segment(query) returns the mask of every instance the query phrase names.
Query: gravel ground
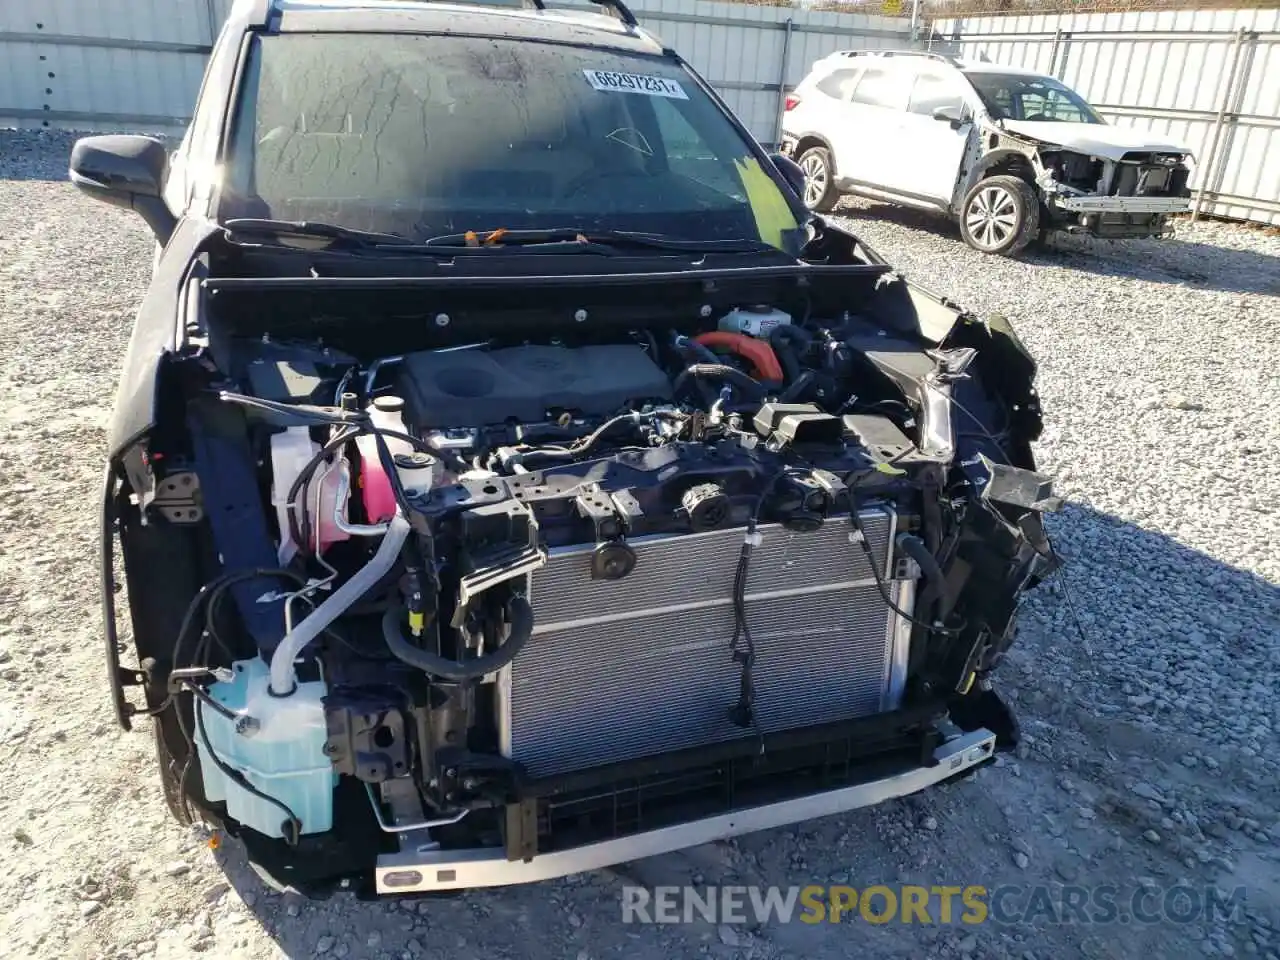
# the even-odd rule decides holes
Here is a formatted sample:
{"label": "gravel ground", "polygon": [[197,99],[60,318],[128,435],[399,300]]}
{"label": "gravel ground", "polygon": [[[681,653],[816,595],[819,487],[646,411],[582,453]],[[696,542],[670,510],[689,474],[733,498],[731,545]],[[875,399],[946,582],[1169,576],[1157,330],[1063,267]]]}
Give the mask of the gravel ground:
{"label": "gravel ground", "polygon": [[[1028,735],[1019,750],[962,784],[877,808],[539,886],[396,903],[303,902],[262,887],[230,843],[213,853],[201,833],[177,828],[163,810],[147,731],[124,735],[112,727],[103,676],[94,570],[96,489],[119,358],[148,275],[151,244],[135,217],[86,201],[63,181],[70,140],[62,135],[0,134],[0,381],[10,399],[0,413],[0,521],[0,863],[0,956],[35,958],[229,957],[514,958],[692,957],[831,960],[851,955],[1008,958],[1259,956],[1280,960],[1280,714],[1280,345],[1280,236],[1222,224],[1188,225],[1173,243],[1069,244],[1016,261],[982,257],[964,247],[947,224],[877,204],[846,208],[857,230],[910,275],[978,312],[1008,314],[1040,362],[1047,428],[1038,453],[1071,502],[1050,526],[1068,566],[1062,581],[1030,597],[1001,688],[1016,704]],[[1035,906],[1030,890],[1111,884],[1122,907],[1134,890],[1188,886],[1246,892],[1231,917],[1193,916],[1184,922],[1088,924],[1048,922],[901,925],[623,926],[619,891],[626,884],[1021,884],[1006,908]],[[1088,640],[1074,630],[1073,606]]]}

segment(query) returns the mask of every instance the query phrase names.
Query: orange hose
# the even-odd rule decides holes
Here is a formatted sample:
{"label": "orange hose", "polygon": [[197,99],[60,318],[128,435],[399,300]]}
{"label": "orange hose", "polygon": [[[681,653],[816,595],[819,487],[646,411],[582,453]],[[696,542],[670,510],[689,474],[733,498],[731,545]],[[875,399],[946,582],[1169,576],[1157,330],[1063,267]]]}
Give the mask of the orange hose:
{"label": "orange hose", "polygon": [[768,342],[744,334],[721,331],[714,331],[701,334],[693,338],[697,342],[712,349],[719,347],[745,358],[752,365],[755,378],[765,381],[782,382],[784,378],[783,371],[775,353]]}

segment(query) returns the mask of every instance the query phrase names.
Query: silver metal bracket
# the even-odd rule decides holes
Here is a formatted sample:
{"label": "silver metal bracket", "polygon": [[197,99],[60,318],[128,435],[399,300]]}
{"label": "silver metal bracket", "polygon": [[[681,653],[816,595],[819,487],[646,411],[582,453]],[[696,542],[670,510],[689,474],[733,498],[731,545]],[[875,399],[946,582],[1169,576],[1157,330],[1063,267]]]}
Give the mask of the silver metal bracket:
{"label": "silver metal bracket", "polygon": [[[418,855],[438,850],[439,844],[430,837],[430,829],[460,822],[470,812],[464,809],[451,816],[435,819],[427,819],[415,785],[408,776],[380,782],[381,802],[370,783],[364,785],[377,822],[382,831],[396,835],[402,855]],[[389,808],[391,815],[389,820],[382,810],[383,803]]]}
{"label": "silver metal bracket", "polygon": [[462,627],[468,606],[478,595],[501,583],[520,577],[524,577],[545,565],[548,559],[547,551],[538,546],[531,546],[514,552],[500,562],[465,575],[459,580],[457,609],[452,624],[455,628]]}
{"label": "silver metal bracket", "polygon": [[199,479],[194,471],[180,471],[168,475],[159,483],[152,501],[153,506],[168,522],[176,524],[196,524],[204,519],[203,499]]}

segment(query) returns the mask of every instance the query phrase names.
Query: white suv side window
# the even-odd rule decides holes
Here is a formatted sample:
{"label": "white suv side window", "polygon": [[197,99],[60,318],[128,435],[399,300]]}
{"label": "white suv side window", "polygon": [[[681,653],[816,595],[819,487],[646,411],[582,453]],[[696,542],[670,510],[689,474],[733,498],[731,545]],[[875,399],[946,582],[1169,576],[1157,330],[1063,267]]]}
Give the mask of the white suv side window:
{"label": "white suv side window", "polygon": [[1079,107],[1057,91],[1050,89],[1041,94],[1024,93],[1022,97],[1022,108],[1025,116],[1054,121],[1064,121],[1078,123],[1088,122],[1086,117]]}
{"label": "white suv side window", "polygon": [[908,112],[929,116],[938,108],[953,107],[959,110],[964,106],[965,99],[953,79],[931,71],[923,71],[917,75],[913,85],[907,108]]}
{"label": "white suv side window", "polygon": [[867,67],[852,94],[852,102],[856,104],[882,107],[902,111],[906,105],[906,90],[896,72],[886,68],[877,66]]}
{"label": "white suv side window", "polygon": [[848,102],[862,72],[860,68],[841,68],[833,71],[815,84],[817,90],[837,100]]}

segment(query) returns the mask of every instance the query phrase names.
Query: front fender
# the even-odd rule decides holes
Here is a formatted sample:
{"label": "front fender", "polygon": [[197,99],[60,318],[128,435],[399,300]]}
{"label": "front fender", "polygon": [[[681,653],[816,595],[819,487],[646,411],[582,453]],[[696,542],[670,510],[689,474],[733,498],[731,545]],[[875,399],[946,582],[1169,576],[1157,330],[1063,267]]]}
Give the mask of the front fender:
{"label": "front fender", "polygon": [[180,300],[193,263],[209,239],[221,228],[208,220],[184,218],[177,226],[172,237],[157,258],[151,282],[137,313],[123,363],[113,412],[108,427],[108,456],[113,463],[118,462],[126,451],[155,425],[159,371],[165,359],[179,348],[182,338]]}

